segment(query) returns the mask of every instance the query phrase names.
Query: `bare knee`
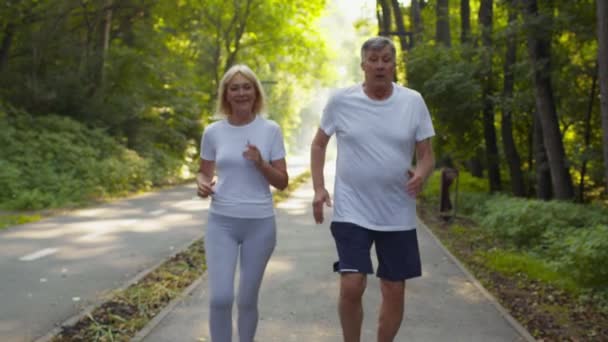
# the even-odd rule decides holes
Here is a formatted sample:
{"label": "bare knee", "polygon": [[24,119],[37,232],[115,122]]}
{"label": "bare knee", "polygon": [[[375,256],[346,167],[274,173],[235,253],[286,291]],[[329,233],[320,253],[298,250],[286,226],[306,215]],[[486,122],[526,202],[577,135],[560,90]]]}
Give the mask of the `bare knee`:
{"label": "bare knee", "polygon": [[359,301],[364,293],[366,285],[366,278],[364,274],[356,273],[341,274],[341,284],[340,295],[342,299],[349,301]]}
{"label": "bare knee", "polygon": [[405,290],[405,281],[391,281],[383,279],[380,281],[380,285],[383,298],[388,299],[392,301],[398,300],[403,302]]}

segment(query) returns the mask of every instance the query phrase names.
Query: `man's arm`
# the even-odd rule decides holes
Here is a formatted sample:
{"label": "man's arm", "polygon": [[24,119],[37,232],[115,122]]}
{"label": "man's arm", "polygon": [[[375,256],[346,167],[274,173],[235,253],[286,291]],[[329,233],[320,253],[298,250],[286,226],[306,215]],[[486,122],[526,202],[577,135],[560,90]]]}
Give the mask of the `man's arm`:
{"label": "man's arm", "polygon": [[323,223],[323,203],[330,207],[331,207],[331,199],[329,194],[325,187],[324,180],[324,173],[323,175],[327,145],[331,136],[326,135],[324,131],[319,128],[311,144],[311,173],[313,182],[313,186],[315,193],[313,201],[313,213],[316,223]]}
{"label": "man's arm", "polygon": [[409,172],[410,178],[406,186],[408,194],[414,197],[421,192],[425,181],[430,176],[434,169],[435,163],[434,155],[430,137],[416,143],[415,149],[416,155],[416,166],[413,172]]}

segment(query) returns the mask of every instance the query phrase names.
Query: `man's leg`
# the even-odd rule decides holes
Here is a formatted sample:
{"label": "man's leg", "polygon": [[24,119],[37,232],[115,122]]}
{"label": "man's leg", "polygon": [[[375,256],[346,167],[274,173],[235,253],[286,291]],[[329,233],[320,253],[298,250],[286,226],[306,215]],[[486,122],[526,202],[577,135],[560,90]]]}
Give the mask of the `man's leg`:
{"label": "man's leg", "polygon": [[392,342],[394,339],[399,329],[403,318],[404,310],[405,285],[406,279],[414,278],[421,275],[421,268],[420,257],[415,229],[410,231],[382,232],[375,233],[375,244],[379,265],[377,274],[380,279],[380,283],[382,295],[382,303],[380,311],[378,333],[378,342]]}
{"label": "man's leg", "polygon": [[366,285],[366,275],[361,273],[342,273],[340,283],[339,314],[342,327],[344,342],[360,342],[361,331],[363,316],[362,298]]}
{"label": "man's leg", "polygon": [[380,310],[378,331],[377,342],[393,342],[394,339],[400,327],[402,321],[404,309],[405,281],[392,281],[381,279],[380,284],[382,295],[382,302]]}

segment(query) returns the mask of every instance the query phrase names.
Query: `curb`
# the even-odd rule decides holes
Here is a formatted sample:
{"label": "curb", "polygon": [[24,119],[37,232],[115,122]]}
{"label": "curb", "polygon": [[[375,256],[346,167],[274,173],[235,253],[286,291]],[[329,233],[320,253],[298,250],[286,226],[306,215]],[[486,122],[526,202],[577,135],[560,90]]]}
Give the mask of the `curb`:
{"label": "curb", "polygon": [[537,342],[537,340],[503,307],[493,295],[486,290],[483,286],[465,266],[445,247],[439,239],[426,225],[423,221],[418,218],[419,227],[424,228],[427,233],[432,237],[435,242],[449,259],[453,262],[475,287],[482,293],[485,298],[489,300],[500,314],[521,336],[526,342]]}
{"label": "curb", "polygon": [[151,320],[132,338],[131,337],[130,342],[140,342],[151,333],[153,329],[159,325],[169,313],[171,313],[178,304],[179,304],[195,290],[203,281],[207,274],[206,272],[197,279],[190,285],[179,295],[175,298],[167,305]]}
{"label": "curb", "polygon": [[[63,327],[73,325],[88,315],[95,309],[105,303],[108,299],[101,299],[87,306],[78,313],[70,317],[56,326],[56,327],[44,335],[35,339],[34,342],[49,342],[60,333]],[[166,258],[151,266],[141,271],[132,278],[122,285],[120,287],[110,290],[110,292],[121,291],[136,283],[150,273],[155,270],[167,261],[176,255],[184,251],[193,243],[198,240],[203,238],[204,235],[200,235],[178,248],[177,248],[175,252],[171,254]],[[200,278],[199,277],[193,284],[198,282]],[[175,297],[180,299],[181,296]]]}

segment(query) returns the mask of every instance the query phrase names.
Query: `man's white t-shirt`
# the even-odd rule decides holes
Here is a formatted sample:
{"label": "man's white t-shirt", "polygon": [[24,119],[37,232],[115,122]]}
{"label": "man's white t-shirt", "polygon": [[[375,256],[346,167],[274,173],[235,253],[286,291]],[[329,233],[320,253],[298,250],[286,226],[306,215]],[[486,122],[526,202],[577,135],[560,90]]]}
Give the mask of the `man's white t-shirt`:
{"label": "man's white t-shirt", "polygon": [[205,160],[215,161],[217,173],[217,181],[211,201],[210,212],[225,216],[243,218],[266,218],[274,215],[273,201],[268,182],[262,174],[255,166],[253,161],[248,160],[243,156],[247,143],[257,146],[261,153],[263,159],[267,161],[275,161],[285,158],[285,151],[281,129],[274,121],[268,120],[258,115],[253,121],[243,126],[233,126],[226,119],[212,123],[205,130],[202,136],[200,157]]}
{"label": "man's white t-shirt", "polygon": [[406,171],[411,168],[416,143],[435,135],[429,112],[421,95],[415,91],[393,83],[393,90],[390,98],[380,101],[370,99],[364,92],[362,84],[338,90],[329,100],[324,110],[320,127],[328,136],[336,134],[338,151],[337,155],[333,221],[353,223],[368,229],[382,231],[412,230],[416,228],[416,201],[406,191],[406,184],[409,178]]}

